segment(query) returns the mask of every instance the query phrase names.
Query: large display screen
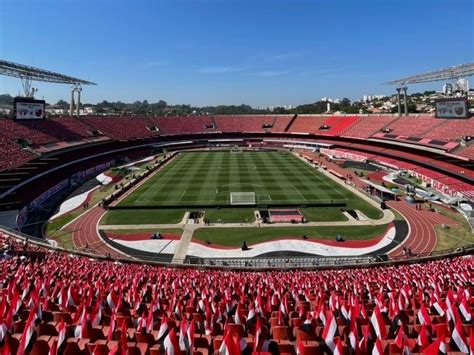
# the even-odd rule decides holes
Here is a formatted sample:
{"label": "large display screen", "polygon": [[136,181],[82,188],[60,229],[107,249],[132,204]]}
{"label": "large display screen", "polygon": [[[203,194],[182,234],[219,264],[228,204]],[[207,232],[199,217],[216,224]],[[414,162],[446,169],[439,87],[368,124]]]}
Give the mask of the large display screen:
{"label": "large display screen", "polygon": [[441,118],[468,118],[468,101],[464,98],[449,98],[447,99],[439,99],[435,102],[436,112],[436,117]]}
{"label": "large display screen", "polygon": [[14,100],[14,112],[15,118],[19,120],[26,119],[45,119],[45,100],[37,100],[26,98],[16,97]]}

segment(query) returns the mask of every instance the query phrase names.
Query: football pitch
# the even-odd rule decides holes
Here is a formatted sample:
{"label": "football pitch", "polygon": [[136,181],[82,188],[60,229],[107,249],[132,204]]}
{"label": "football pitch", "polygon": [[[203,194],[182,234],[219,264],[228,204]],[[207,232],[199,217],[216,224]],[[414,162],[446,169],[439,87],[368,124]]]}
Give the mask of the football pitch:
{"label": "football pitch", "polygon": [[255,193],[255,203],[259,205],[312,204],[345,204],[350,199],[359,199],[339,184],[330,179],[290,153],[273,151],[246,151],[238,152],[226,151],[206,152],[182,152],[165,167],[133,192],[118,205],[122,207],[154,206],[158,207],[175,206],[189,207],[194,206],[222,206],[231,204],[231,193],[250,192]]}

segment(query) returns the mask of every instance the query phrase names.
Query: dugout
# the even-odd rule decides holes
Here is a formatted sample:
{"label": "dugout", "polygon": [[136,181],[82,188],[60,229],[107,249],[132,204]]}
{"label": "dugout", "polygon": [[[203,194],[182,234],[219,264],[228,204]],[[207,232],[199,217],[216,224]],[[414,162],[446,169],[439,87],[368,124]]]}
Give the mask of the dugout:
{"label": "dugout", "polygon": [[371,195],[379,197],[382,201],[391,200],[396,200],[396,197],[397,193],[383,186],[374,183],[370,181],[365,179],[361,179],[366,185],[368,191]]}

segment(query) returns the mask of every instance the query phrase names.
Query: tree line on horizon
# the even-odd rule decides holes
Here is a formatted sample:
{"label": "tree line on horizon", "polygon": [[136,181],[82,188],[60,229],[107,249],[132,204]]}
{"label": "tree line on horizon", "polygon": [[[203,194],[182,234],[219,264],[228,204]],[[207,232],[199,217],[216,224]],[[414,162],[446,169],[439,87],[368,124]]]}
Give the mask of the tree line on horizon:
{"label": "tree line on horizon", "polygon": [[[150,103],[146,100],[129,103],[125,103],[120,101],[114,102],[110,102],[105,100],[96,104],[85,103],[81,107],[92,107],[98,115],[109,114],[140,115],[163,116],[211,115],[276,114],[324,114],[327,110],[327,101],[317,101],[313,103],[299,105],[289,109],[284,107],[264,108],[254,108],[247,104],[235,105],[228,105],[206,106],[200,107],[183,104],[171,105],[162,99],[157,102]],[[352,102],[348,98],[344,98],[337,103],[331,103],[331,111],[343,112],[349,114],[368,113],[366,104],[361,101],[356,101]],[[0,105],[7,106],[13,104],[13,97],[8,94],[0,95]],[[69,103],[64,100],[60,100],[53,105],[65,109],[69,109]],[[426,91],[423,93],[415,93],[410,95],[410,98],[415,98],[433,93],[435,91]],[[408,107],[410,112],[416,112],[416,106],[411,99]],[[46,105],[51,106],[48,102]]]}

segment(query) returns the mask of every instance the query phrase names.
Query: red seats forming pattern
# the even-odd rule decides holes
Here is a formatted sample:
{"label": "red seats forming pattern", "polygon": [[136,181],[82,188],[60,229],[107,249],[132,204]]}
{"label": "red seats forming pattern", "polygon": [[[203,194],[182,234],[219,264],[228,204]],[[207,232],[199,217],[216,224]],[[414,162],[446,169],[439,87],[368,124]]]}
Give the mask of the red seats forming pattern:
{"label": "red seats forming pattern", "polygon": [[474,117],[469,119],[445,119],[442,124],[436,126],[428,132],[424,135],[428,138],[443,140],[459,141],[462,137],[467,136],[474,137]]}
{"label": "red seats forming pattern", "polygon": [[366,116],[360,118],[357,123],[352,125],[345,131],[344,135],[348,137],[363,138],[368,138],[373,134],[381,132],[382,129],[398,118],[398,116],[379,116],[372,115]]}
{"label": "red seats forming pattern", "polygon": [[[118,140],[141,139],[163,135],[186,134],[214,132],[283,132],[293,117],[289,115],[239,115],[233,116],[159,117],[155,118],[139,117],[84,117],[78,118],[66,117],[35,121],[16,121],[0,119],[0,130],[2,138],[0,145],[0,170],[20,165],[34,158],[35,155],[23,150],[14,142],[21,138],[28,140],[33,147],[56,143],[59,149],[59,142],[68,141],[80,141],[94,136],[92,130],[97,130],[107,137]],[[294,121],[288,130],[293,133],[310,133],[324,135],[346,136],[365,139],[378,132],[385,127],[393,128],[392,134],[423,137],[448,141],[456,141],[466,135],[474,136],[474,118],[467,120],[442,120],[427,116],[414,116],[397,118],[392,116],[341,116],[299,115]],[[474,147],[458,148],[453,153],[472,159],[474,158]],[[319,130],[325,124],[331,127],[327,130]],[[159,131],[149,130],[153,126],[157,126]],[[273,127],[265,128],[265,124]]]}
{"label": "red seats forming pattern", "polygon": [[473,160],[474,160],[474,144],[472,144],[468,146],[457,151],[456,155],[457,154],[470,159]]}
{"label": "red seats forming pattern", "polygon": [[178,269],[138,264],[123,264],[75,256],[30,245],[0,233],[0,250],[7,249],[10,256],[0,260],[0,352],[44,354],[57,347],[65,354],[159,354],[161,349],[174,354],[187,354],[184,350],[192,348],[194,354],[212,354],[227,346],[228,354],[247,354],[254,350],[270,354],[322,354],[336,348],[343,354],[349,354],[352,343],[358,353],[372,353],[372,347],[381,347],[381,353],[402,353],[405,346],[414,353],[428,352],[430,344],[443,344],[447,351],[468,352],[474,346],[472,317],[474,260],[472,256],[438,260],[420,264],[337,270],[256,272],[195,269]]}
{"label": "red seats forming pattern", "polygon": [[114,116],[112,117],[92,117],[88,116],[81,119],[94,127],[105,135],[118,140],[147,138],[150,137],[157,136],[157,132],[153,132],[149,129],[153,124],[149,119],[142,117],[135,116],[131,117]]}
{"label": "red seats forming pattern", "polygon": [[19,146],[11,141],[0,137],[0,170],[11,168],[23,165],[23,164],[36,157],[34,154],[23,149]]}
{"label": "red seats forming pattern", "polygon": [[191,134],[210,132],[217,130],[212,128],[206,128],[214,125],[214,123],[211,116],[193,116],[189,117],[162,117],[152,118],[152,121],[156,123],[157,127],[160,129],[160,133],[164,135]]}
{"label": "red seats forming pattern", "polygon": [[327,130],[322,130],[318,132],[321,134],[332,135],[334,136],[345,135],[346,130],[356,123],[359,119],[359,117],[353,116],[332,116],[326,120],[323,124],[331,127]]}
{"label": "red seats forming pattern", "polygon": [[41,120],[40,121],[30,120],[26,121],[0,120],[0,130],[7,133],[11,139],[25,138],[35,145],[42,145],[59,141],[77,141],[91,136],[89,127],[75,118],[64,117],[64,118]]}
{"label": "red seats forming pattern", "polygon": [[328,117],[327,116],[305,115],[299,115],[293,123],[290,128],[289,132],[304,133],[318,133],[320,128]]}
{"label": "red seats forming pattern", "polygon": [[433,129],[445,121],[438,119],[431,116],[403,116],[389,124],[386,128],[392,129],[389,134],[404,136],[417,137],[422,137],[426,136],[429,131]]}

